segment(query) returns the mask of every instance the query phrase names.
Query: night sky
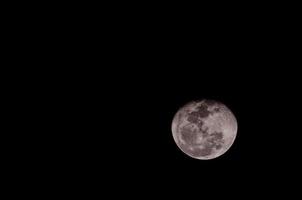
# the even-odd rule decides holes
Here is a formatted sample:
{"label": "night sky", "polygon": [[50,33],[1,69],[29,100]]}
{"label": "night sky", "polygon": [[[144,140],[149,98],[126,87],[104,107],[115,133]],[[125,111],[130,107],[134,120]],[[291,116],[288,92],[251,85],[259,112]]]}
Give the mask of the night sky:
{"label": "night sky", "polygon": [[[199,52],[198,48],[181,46],[177,51],[169,49],[162,52],[160,48],[156,47],[151,48],[152,52],[132,54],[124,53],[125,58],[107,66],[89,71],[79,77],[85,76],[76,89],[66,97],[72,96],[71,104],[67,102],[73,114],[70,121],[71,131],[67,131],[68,137],[64,137],[63,147],[67,142],[66,155],[62,157],[62,162],[69,166],[74,166],[81,171],[80,177],[88,175],[96,178],[91,179],[116,180],[121,188],[123,184],[139,185],[155,181],[159,184],[157,188],[161,188],[168,184],[176,187],[187,182],[193,182],[194,186],[185,185],[185,187],[196,189],[217,183],[220,179],[234,181],[235,186],[260,179],[265,183],[270,183],[276,175],[272,168],[283,170],[281,166],[285,162],[296,167],[298,147],[295,140],[292,143],[290,138],[298,137],[296,132],[292,132],[294,119],[290,118],[292,111],[288,106],[295,105],[295,79],[291,79],[285,83],[283,79],[290,76],[287,72],[273,67],[278,63],[271,64],[270,70],[266,59],[255,58],[251,52],[247,53],[231,48],[222,52],[211,52],[209,56],[204,52]],[[221,101],[231,109],[238,121],[238,132],[236,140],[227,153],[213,160],[205,161],[193,159],[183,153],[176,145],[172,137],[171,124],[174,115],[180,107],[189,101],[206,98]],[[287,177],[282,172],[278,176]],[[105,174],[111,174],[108,178],[104,178]],[[198,183],[203,179],[207,183]],[[115,54],[112,60],[117,59]],[[134,183],[128,182],[134,179]]]}
{"label": "night sky", "polygon": [[[285,183],[277,180],[281,178],[299,177],[299,166],[301,148],[299,123],[300,117],[300,72],[294,58],[298,52],[286,45],[296,42],[293,41],[284,42],[264,25],[259,32],[249,26],[238,27],[222,21],[218,29],[214,29],[218,25],[214,24],[205,30],[195,26],[180,21],[173,23],[168,20],[152,24],[150,19],[142,22],[132,23],[122,18],[117,23],[105,22],[99,30],[93,23],[85,22],[82,36],[78,37],[76,33],[81,22],[60,27],[63,35],[53,36],[40,45],[48,47],[48,53],[44,53],[38,46],[31,67],[18,71],[19,76],[25,78],[27,83],[18,85],[22,102],[15,104],[25,110],[17,117],[31,121],[21,125],[31,130],[28,135],[22,135],[20,141],[26,140],[31,153],[20,152],[20,157],[25,157],[24,166],[30,166],[32,171],[40,171],[58,184],[67,185],[71,187],[86,187],[91,190],[99,189],[101,193],[113,188],[117,188],[114,193],[110,193],[113,197],[127,186],[131,188],[124,191],[126,196],[138,195],[137,190],[157,198],[161,192],[188,194],[205,191],[209,194],[215,194],[223,188],[228,192],[243,186],[248,192],[251,187],[244,186],[256,181],[257,192],[274,183],[280,187]],[[191,100],[210,99],[222,102],[234,113],[238,123],[238,132],[234,144],[224,155],[212,160],[205,161],[194,159],[186,155],[178,148],[173,139],[171,129],[173,117],[179,108]],[[24,55],[23,62],[29,62],[32,57]],[[212,184],[220,185],[213,189]]]}

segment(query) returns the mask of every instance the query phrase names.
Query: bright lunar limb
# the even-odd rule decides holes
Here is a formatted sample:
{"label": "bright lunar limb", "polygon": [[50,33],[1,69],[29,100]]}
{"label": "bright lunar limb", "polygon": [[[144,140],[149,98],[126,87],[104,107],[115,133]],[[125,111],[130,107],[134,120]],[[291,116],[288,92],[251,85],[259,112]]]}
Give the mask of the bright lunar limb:
{"label": "bright lunar limb", "polygon": [[193,158],[205,160],[216,158],[225,153],[232,145],[236,137],[238,128],[237,121],[233,113],[223,104],[219,102],[211,100],[203,100],[199,101],[193,101],[180,108],[173,118],[172,129],[173,137],[178,147],[186,154]]}

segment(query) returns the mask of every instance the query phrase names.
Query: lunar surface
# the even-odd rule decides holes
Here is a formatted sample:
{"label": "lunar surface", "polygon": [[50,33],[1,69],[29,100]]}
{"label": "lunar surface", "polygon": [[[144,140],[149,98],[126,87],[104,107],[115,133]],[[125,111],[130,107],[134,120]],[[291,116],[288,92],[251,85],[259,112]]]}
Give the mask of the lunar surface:
{"label": "lunar surface", "polygon": [[174,117],[172,124],[172,129],[173,137],[178,147],[186,154],[193,158],[205,160],[216,158],[224,154],[232,145],[236,137],[238,128],[236,119],[232,112],[223,104],[219,102],[211,100],[202,100],[200,101],[193,101],[180,108]]}

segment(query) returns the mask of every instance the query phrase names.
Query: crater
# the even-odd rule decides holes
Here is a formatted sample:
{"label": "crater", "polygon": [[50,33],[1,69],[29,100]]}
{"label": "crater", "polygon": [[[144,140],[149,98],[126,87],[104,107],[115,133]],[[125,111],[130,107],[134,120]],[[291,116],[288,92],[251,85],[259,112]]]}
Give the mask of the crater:
{"label": "crater", "polygon": [[221,132],[215,132],[211,134],[210,134],[207,139],[207,142],[209,146],[213,148],[213,147],[217,149],[217,150],[222,148],[224,142],[223,137],[223,133]]}
{"label": "crater", "polygon": [[213,148],[209,145],[204,145],[206,146],[202,149],[199,149],[198,147],[198,151],[195,153],[198,153],[198,156],[207,156],[212,154],[212,152]]}
{"label": "crater", "polygon": [[183,127],[181,130],[181,136],[182,140],[186,142],[188,144],[194,144],[195,140],[196,142],[197,135],[196,131],[192,130],[191,129],[187,127]]}
{"label": "crater", "polygon": [[208,117],[210,113],[210,111],[208,111],[208,107],[209,106],[202,104],[196,108],[199,110],[197,112],[199,117],[204,118]]}

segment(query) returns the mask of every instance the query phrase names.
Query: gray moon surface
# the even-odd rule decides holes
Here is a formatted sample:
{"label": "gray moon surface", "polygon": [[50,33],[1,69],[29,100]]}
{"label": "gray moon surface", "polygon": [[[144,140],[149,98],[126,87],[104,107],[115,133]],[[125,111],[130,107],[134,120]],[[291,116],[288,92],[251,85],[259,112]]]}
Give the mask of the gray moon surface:
{"label": "gray moon surface", "polygon": [[179,149],[187,155],[193,158],[204,160],[214,159],[222,155],[227,152],[234,142],[237,134],[238,126],[236,118],[229,108],[226,107],[223,103],[212,100],[201,100],[199,101],[193,101],[188,103],[179,109],[175,115],[172,122],[172,132],[174,140]]}

